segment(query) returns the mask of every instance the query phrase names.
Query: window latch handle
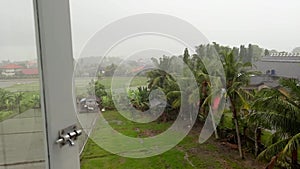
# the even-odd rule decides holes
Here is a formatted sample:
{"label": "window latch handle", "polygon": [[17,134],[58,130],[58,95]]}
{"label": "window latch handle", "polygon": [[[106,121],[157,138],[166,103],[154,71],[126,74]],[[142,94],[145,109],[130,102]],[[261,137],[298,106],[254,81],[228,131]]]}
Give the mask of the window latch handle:
{"label": "window latch handle", "polygon": [[69,146],[74,146],[75,144],[75,142],[73,141],[77,140],[78,136],[80,136],[82,134],[82,130],[81,129],[77,129],[77,126],[76,125],[72,125],[68,127],[59,131],[59,136],[57,140],[56,139],[56,144],[59,144],[61,146],[65,146],[63,145],[69,144]]}

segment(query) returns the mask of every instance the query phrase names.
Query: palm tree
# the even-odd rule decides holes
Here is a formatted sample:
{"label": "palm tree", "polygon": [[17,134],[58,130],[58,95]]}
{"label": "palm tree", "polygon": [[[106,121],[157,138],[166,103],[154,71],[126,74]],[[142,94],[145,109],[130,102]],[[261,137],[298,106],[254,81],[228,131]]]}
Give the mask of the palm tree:
{"label": "palm tree", "polygon": [[250,76],[256,74],[258,73],[250,70],[252,66],[252,64],[248,62],[246,63],[242,63],[239,59],[234,56],[233,51],[229,51],[231,52],[223,52],[221,56],[226,78],[226,92],[225,96],[227,97],[231,104],[230,108],[233,114],[234,126],[235,124],[239,153],[241,158],[243,159],[244,157],[242,150],[241,140],[240,136],[239,121],[238,122],[239,117],[239,113],[241,109],[248,109],[249,105],[246,100],[245,97],[251,97],[252,95],[242,88],[249,84]]}
{"label": "palm tree", "polygon": [[[195,90],[196,86],[190,85],[194,83],[189,83],[190,80],[194,80],[188,75],[191,75],[190,72],[185,72],[186,67],[182,65],[182,59],[188,66],[197,65],[193,63],[196,60],[191,60],[187,48],[184,52],[184,57],[177,57],[173,56],[173,57],[164,56],[158,59],[152,58],[154,65],[160,69],[153,70],[147,73],[148,81],[148,87],[152,90],[158,89],[162,91],[166,94],[167,100],[167,106],[163,115],[162,114],[163,121],[165,121],[176,118],[176,114],[180,108],[182,100],[182,98],[189,98],[188,96],[194,91],[199,91]],[[194,101],[194,100],[190,102],[187,100],[183,100],[188,102],[187,104],[192,104],[192,102],[198,102],[198,100]],[[184,90],[179,88],[180,84]],[[175,78],[180,76],[180,78],[178,79]],[[186,113],[190,113],[187,110]],[[194,69],[190,68],[192,71]],[[197,94],[199,97],[199,92]],[[183,114],[186,115],[188,114]]]}
{"label": "palm tree", "polygon": [[172,66],[176,63],[172,62],[177,58],[173,57],[164,56],[158,59],[154,58],[151,59],[156,68],[158,68],[147,73],[148,83],[148,88],[152,91],[158,89],[166,93],[168,99],[168,103],[169,103],[165,110],[165,111],[162,116],[162,121],[165,122],[167,121],[170,113],[169,110],[173,110],[178,108],[180,104],[180,92],[178,93],[179,89],[177,85],[176,84],[175,80],[170,73],[175,73],[173,72],[172,71]]}
{"label": "palm tree", "polygon": [[278,87],[274,89],[262,89],[259,93],[256,100],[253,105],[254,113],[249,116],[250,121],[256,123],[265,129],[274,130],[275,132],[272,136],[271,145],[266,148],[263,152],[261,152],[258,158],[262,158],[271,159],[271,160],[268,166],[269,168],[273,167],[276,161],[287,163],[291,163],[290,167],[295,168],[300,167],[298,163],[298,149],[300,142],[300,90],[299,81],[292,79],[283,79],[279,82],[283,87]]}
{"label": "palm tree", "polygon": [[157,88],[157,87],[164,88],[166,84],[167,86],[168,80],[173,80],[173,77],[168,73],[170,68],[171,67],[173,58],[172,57],[164,56],[158,60],[155,58],[153,58],[151,59],[154,64],[154,65],[158,68],[147,73],[148,81],[148,86],[151,90]]}
{"label": "palm tree", "polygon": [[[208,97],[209,89],[210,84],[209,83],[210,78],[206,69],[206,66],[213,66],[213,62],[211,65],[205,65],[202,60],[203,56],[202,58],[200,57],[201,53],[199,49],[200,47],[201,49],[201,44],[196,50],[197,52],[198,53],[191,56],[190,55],[187,48],[184,50],[183,61],[187,64],[188,68],[192,71],[195,78],[200,89],[199,93],[192,93],[192,95],[190,97],[190,101],[192,100],[193,96],[197,95],[200,96],[200,100],[199,108],[200,116],[204,116],[203,117],[204,120],[206,115],[207,116],[208,112],[204,110],[207,110],[207,104],[203,104],[207,98]],[[206,47],[209,48],[209,45]]]}
{"label": "palm tree", "polygon": [[[173,109],[171,110],[176,110],[176,112],[180,110],[181,106],[187,105],[191,106],[192,105],[196,105],[196,103],[200,100],[194,98],[199,98],[199,92],[200,91],[196,90],[197,86],[190,84],[193,84],[193,79],[186,77],[185,79],[183,76],[179,83],[171,79],[168,83],[168,87],[162,90],[166,93],[166,95],[168,103],[168,105]],[[182,114],[184,119],[192,121],[192,117],[194,117],[194,114],[191,114],[192,110],[188,108],[189,109],[185,109],[184,114]],[[175,119],[174,115],[171,118]],[[194,94],[198,95],[194,97]],[[190,119],[187,119],[187,117],[190,117]]]}

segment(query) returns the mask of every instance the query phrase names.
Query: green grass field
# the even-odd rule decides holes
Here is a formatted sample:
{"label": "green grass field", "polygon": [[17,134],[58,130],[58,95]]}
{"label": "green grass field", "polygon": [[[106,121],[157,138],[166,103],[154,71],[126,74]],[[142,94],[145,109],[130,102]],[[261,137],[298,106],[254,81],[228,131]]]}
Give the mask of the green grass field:
{"label": "green grass field", "polygon": [[[126,87],[127,87],[128,82],[130,84],[129,87],[146,86],[147,84],[147,78],[145,77],[136,77],[132,79],[129,77],[105,77],[100,80],[100,83],[103,84],[106,90],[110,90],[113,82],[114,89]],[[89,83],[91,80],[91,78],[82,78],[78,79],[75,79],[75,83],[74,83],[77,96],[78,95],[85,94],[87,91],[87,87]]]}
{"label": "green grass field", "polygon": [[[138,76],[132,79],[129,77],[114,77],[113,79],[114,89],[126,87],[127,87],[128,82],[130,84],[129,87],[147,86],[147,78]],[[33,82],[21,83],[16,83],[12,82],[12,85],[4,88],[5,89],[12,92],[19,92],[17,91],[27,92],[32,91],[39,92],[40,88],[40,85],[38,79],[35,79],[31,81]],[[74,86],[69,86],[74,88],[73,89],[76,95],[86,95],[89,82],[91,82],[92,78],[88,77],[89,78],[78,78],[74,79]],[[112,81],[112,77],[104,77],[99,81],[105,86],[106,90],[110,90],[111,89]]]}
{"label": "green grass field", "polygon": [[[221,145],[220,142],[216,141],[212,138],[203,144],[198,144],[199,128],[194,128],[186,138],[181,141],[178,145],[163,154],[152,157],[137,159],[131,158],[127,158],[112,154],[99,147],[94,141],[89,139],[81,156],[81,169],[100,169],[104,168],[113,169],[163,169],[168,168],[172,169],[191,168],[201,168],[221,169],[226,168],[233,169],[262,168],[262,166],[253,161],[253,157],[247,157],[247,160],[242,160],[238,159],[238,151],[229,149]],[[150,132],[157,134],[166,130],[172,123],[161,123],[153,122],[145,124],[138,124],[127,120],[115,111],[107,111],[102,114],[112,127],[119,132],[131,137],[148,137]]]}
{"label": "green grass field", "polygon": [[[24,103],[31,102],[28,100],[32,97],[31,96],[35,94],[35,95],[39,93],[40,89],[39,79],[31,79],[27,82],[25,79],[23,83],[22,80],[18,79],[18,83],[17,81],[12,79],[11,81],[11,85],[3,88],[11,92],[24,92],[24,96],[23,101]],[[128,77],[115,77],[113,82],[121,86],[127,83],[130,83],[130,87],[143,86],[147,84],[147,79],[144,77],[136,77],[132,79]],[[82,78],[78,79],[75,79],[75,82],[74,82],[76,90],[76,94],[79,95],[81,94],[86,95],[87,91],[87,87],[89,83],[91,80],[91,78]],[[15,111],[0,110],[0,121],[2,121],[15,115],[19,113]],[[112,77],[105,77],[101,79],[101,84],[103,84],[107,90],[110,89],[111,84],[112,80]]]}
{"label": "green grass field", "polygon": [[[145,77],[139,77],[139,76],[132,79],[129,77],[114,77],[114,83],[121,86],[129,82],[130,83],[130,87],[143,86],[147,85],[147,78]],[[13,92],[18,91],[38,91],[40,88],[39,82],[37,79],[33,82],[26,83],[20,84],[14,84],[8,87],[5,87],[5,90],[6,89]],[[86,90],[86,88],[88,84],[92,79],[93,78],[76,78],[74,82],[75,87],[79,89],[80,90]],[[105,88],[109,89],[111,85],[112,81],[112,77],[103,77],[100,81],[105,87]]]}
{"label": "green grass field", "polygon": [[15,84],[11,86],[4,88],[5,89],[12,92],[23,91],[38,91],[40,90],[40,86],[38,81],[35,81],[37,82],[33,82],[24,84]]}

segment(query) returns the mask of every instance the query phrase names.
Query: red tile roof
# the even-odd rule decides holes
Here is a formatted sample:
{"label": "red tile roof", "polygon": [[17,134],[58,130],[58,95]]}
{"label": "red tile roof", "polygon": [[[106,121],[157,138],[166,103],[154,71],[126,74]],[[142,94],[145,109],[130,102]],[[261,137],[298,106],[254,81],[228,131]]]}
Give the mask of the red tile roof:
{"label": "red tile roof", "polygon": [[3,69],[22,69],[23,67],[19,65],[15,64],[8,64],[6,65],[5,65],[1,67],[0,68]]}
{"label": "red tile roof", "polygon": [[22,70],[22,74],[27,75],[38,75],[38,69],[36,68],[32,68],[34,69],[24,69]]}

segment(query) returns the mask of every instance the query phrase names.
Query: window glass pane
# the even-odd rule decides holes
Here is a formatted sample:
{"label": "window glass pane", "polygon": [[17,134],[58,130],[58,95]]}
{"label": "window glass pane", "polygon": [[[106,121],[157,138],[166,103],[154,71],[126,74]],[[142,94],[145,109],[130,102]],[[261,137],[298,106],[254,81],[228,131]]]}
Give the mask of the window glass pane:
{"label": "window glass pane", "polygon": [[32,0],[1,0],[0,5],[0,92],[0,169],[41,169],[45,168],[45,152],[43,122],[42,113],[40,107],[40,88],[39,81],[38,60],[36,50],[34,20],[33,5]]}
{"label": "window glass pane", "polygon": [[[299,128],[299,124],[279,124],[281,118],[299,118],[299,97],[293,93],[299,93],[300,67],[300,32],[299,11],[300,1],[263,1],[259,0],[245,1],[234,0],[226,1],[218,0],[206,1],[192,0],[188,1],[182,0],[100,0],[71,0],[70,4],[73,48],[75,67],[74,76],[74,99],[76,103],[78,120],[85,132],[85,136],[80,138],[81,168],[223,168],[224,164],[230,168],[266,168],[267,164],[273,165],[273,155],[283,156],[275,164],[281,167],[297,168],[297,151],[288,144],[270,154],[266,152],[276,145],[296,136],[300,132],[292,129]],[[262,157],[268,161],[260,162],[254,156]],[[286,102],[286,97],[290,98],[289,103],[277,105],[281,102]],[[285,79],[291,79],[295,82],[286,82]],[[289,112],[290,105],[295,106]],[[247,165],[243,160],[246,156]],[[185,131],[191,131],[184,136]],[[286,112],[283,117],[282,112]]]}

